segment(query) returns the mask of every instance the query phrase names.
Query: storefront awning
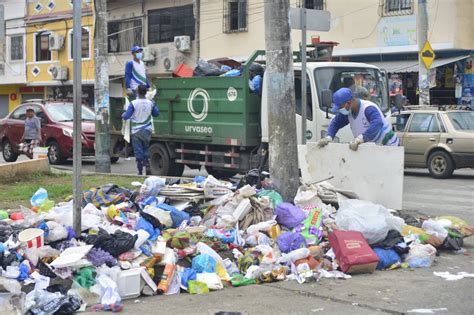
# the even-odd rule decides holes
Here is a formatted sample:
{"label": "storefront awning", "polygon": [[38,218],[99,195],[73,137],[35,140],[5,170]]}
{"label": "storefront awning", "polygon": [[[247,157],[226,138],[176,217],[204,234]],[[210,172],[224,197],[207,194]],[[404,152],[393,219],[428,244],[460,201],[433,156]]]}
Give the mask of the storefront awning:
{"label": "storefront awning", "polygon": [[[387,71],[389,73],[401,73],[414,72],[418,72],[418,60],[405,60],[403,61],[391,61],[373,62],[369,62],[369,63]],[[435,68],[459,61],[469,57],[471,55],[467,55],[463,56],[459,56],[447,58],[439,58],[434,60],[431,68]]]}

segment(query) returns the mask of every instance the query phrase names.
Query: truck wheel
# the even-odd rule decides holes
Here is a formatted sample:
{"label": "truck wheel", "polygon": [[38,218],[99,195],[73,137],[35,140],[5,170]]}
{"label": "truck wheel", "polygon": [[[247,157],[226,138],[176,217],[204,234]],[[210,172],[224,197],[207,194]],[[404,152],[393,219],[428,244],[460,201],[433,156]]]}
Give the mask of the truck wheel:
{"label": "truck wheel", "polygon": [[211,175],[218,179],[228,179],[235,176],[237,173],[238,172],[232,171],[230,171],[215,169],[211,167],[206,167],[206,171]]}
{"label": "truck wheel", "polygon": [[55,165],[64,164],[67,159],[68,158],[65,158],[61,152],[59,144],[55,141],[54,140],[48,143],[49,150],[48,151],[48,157],[50,164]]}
{"label": "truck wheel", "polygon": [[14,162],[17,160],[18,156],[18,155],[14,153],[12,144],[11,143],[8,139],[5,139],[2,145],[3,157],[6,162]]}
{"label": "truck wheel", "polygon": [[454,163],[450,155],[443,151],[436,151],[431,153],[428,159],[428,168],[431,176],[435,178],[442,179],[447,178],[451,176],[455,168]]}
{"label": "truck wheel", "polygon": [[152,175],[161,176],[174,176],[174,172],[177,170],[174,170],[175,164],[170,157],[166,148],[163,144],[155,143],[150,146],[150,166]]}

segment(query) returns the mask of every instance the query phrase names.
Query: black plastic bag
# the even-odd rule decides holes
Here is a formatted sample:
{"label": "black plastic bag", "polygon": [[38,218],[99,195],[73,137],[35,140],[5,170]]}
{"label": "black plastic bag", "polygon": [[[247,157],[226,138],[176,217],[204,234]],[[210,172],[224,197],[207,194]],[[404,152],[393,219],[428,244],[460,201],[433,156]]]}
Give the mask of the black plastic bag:
{"label": "black plastic bag", "polygon": [[121,254],[128,251],[133,248],[138,236],[129,234],[129,233],[118,230],[113,234],[108,234],[104,229],[99,229],[99,234],[95,236],[90,236],[86,238],[86,243],[94,245],[94,247],[100,248],[105,251],[109,253],[116,258]]}
{"label": "black plastic bag", "polygon": [[458,251],[462,249],[463,244],[463,240],[462,238],[454,237],[448,235],[443,243],[440,248],[440,249],[447,250]]}

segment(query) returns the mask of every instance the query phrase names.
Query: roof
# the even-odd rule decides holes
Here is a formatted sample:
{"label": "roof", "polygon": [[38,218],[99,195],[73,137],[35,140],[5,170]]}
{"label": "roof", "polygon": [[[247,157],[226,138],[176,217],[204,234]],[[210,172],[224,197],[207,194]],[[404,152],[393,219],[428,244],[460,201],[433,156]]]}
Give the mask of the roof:
{"label": "roof", "polygon": [[[401,73],[414,72],[418,72],[418,60],[401,60],[397,61],[390,61],[370,62],[370,64],[374,65],[380,68],[385,70],[390,73]],[[462,56],[459,56],[447,58],[439,58],[434,60],[430,68],[436,68],[448,64],[468,58],[471,55],[466,55]]]}
{"label": "roof", "polygon": [[[307,68],[310,69],[314,69],[328,67],[349,67],[364,68],[368,68],[377,69],[377,66],[371,64],[355,62],[345,62],[333,61],[331,62],[308,62],[307,64]],[[294,67],[297,69],[301,69],[301,64],[299,61],[298,63],[294,63]]]}

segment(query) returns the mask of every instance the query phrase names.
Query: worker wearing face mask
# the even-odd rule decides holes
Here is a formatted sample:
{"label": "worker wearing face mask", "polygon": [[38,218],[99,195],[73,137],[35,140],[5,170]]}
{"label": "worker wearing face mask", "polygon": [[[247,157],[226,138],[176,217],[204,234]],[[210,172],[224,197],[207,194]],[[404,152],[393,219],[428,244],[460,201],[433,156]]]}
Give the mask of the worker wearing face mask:
{"label": "worker wearing face mask", "polygon": [[133,101],[137,96],[137,89],[139,85],[144,85],[148,88],[150,88],[149,80],[147,79],[146,72],[146,67],[144,62],[142,61],[143,57],[143,48],[139,46],[135,46],[131,49],[131,53],[134,58],[127,63],[125,69],[125,74],[126,88],[127,94]]}
{"label": "worker wearing face mask", "polygon": [[350,148],[355,151],[361,143],[368,142],[373,142],[377,144],[391,146],[399,146],[399,140],[397,136],[393,131],[390,124],[386,119],[381,111],[376,104],[370,101],[354,98],[352,91],[348,88],[341,88],[333,94],[333,105],[332,112],[337,114],[332,120],[328,128],[327,136],[319,141],[318,146],[323,147],[332,141],[340,129],[349,124],[355,138],[350,143]]}

